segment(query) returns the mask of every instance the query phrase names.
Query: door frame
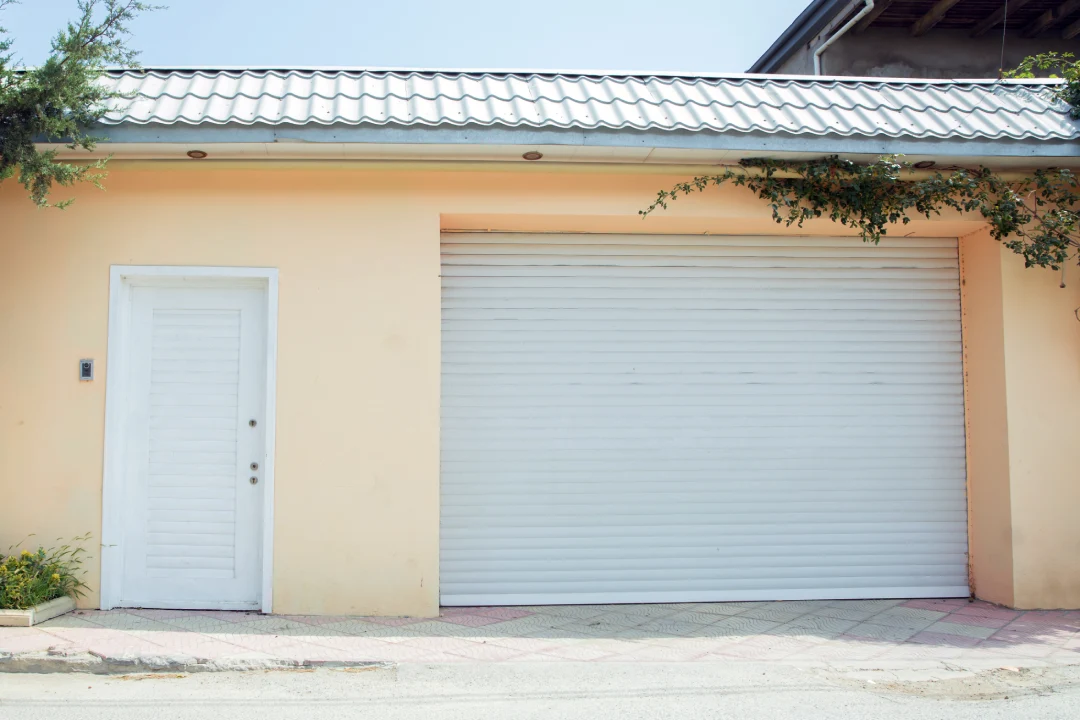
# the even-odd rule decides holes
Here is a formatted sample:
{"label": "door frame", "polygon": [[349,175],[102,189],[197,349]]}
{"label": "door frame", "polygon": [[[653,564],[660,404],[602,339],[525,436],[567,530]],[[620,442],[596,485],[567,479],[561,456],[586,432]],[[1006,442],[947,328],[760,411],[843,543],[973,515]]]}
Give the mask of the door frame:
{"label": "door frame", "polygon": [[130,346],[130,326],[133,291],[135,287],[198,288],[259,288],[265,292],[266,312],[265,422],[265,464],[261,474],[264,486],[261,536],[260,606],[263,613],[272,613],[276,395],[278,289],[278,272],[277,268],[237,267],[112,265],[110,269],[110,293],[109,306],[102,505],[100,607],[103,611],[120,605],[123,579],[124,549],[123,516],[125,495],[124,458],[126,435],[125,410],[127,406],[129,375],[125,366]]}

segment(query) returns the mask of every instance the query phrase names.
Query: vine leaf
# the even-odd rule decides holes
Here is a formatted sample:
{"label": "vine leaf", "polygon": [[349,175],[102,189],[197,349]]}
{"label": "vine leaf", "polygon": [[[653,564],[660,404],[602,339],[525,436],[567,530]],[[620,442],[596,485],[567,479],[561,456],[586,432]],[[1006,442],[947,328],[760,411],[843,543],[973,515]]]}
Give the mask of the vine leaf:
{"label": "vine leaf", "polygon": [[980,215],[989,225],[991,235],[1024,258],[1026,267],[1048,267],[1058,271],[1080,245],[1080,213],[1080,181],[1070,170],[1055,168],[1037,170],[1029,177],[1009,181],[985,167],[938,172],[926,177],[915,178],[912,167],[895,156],[883,156],[873,163],[859,164],[834,155],[812,161],[786,161],[763,158],[747,159],[719,174],[699,176],[659,192],[655,202],[639,213],[644,217],[668,206],[679,197],[726,184],[747,188],[768,204],[775,222],[800,227],[807,221],[824,217],[857,230],[864,241],[878,243],[892,225],[909,223],[913,215],[929,218],[947,210]]}

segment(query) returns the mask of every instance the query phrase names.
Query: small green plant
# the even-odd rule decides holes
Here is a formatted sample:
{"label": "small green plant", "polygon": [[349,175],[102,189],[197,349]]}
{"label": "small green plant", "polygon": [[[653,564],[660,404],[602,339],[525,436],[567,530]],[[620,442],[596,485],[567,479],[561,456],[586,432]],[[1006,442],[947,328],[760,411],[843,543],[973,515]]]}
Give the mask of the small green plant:
{"label": "small green plant", "polygon": [[1063,80],[1064,82],[1054,90],[1055,95],[1070,106],[1070,116],[1074,119],[1080,119],[1080,63],[1072,53],[1049,52],[1027,57],[1014,70],[1003,73],[1004,78],[1030,79],[1040,76]]}
{"label": "small green plant", "polygon": [[40,546],[34,551],[11,546],[7,555],[0,554],[0,609],[25,609],[64,596],[81,597],[86,586],[81,578],[83,561],[86,551],[81,545],[91,537],[89,533],[73,539],[70,543],[47,549]]}

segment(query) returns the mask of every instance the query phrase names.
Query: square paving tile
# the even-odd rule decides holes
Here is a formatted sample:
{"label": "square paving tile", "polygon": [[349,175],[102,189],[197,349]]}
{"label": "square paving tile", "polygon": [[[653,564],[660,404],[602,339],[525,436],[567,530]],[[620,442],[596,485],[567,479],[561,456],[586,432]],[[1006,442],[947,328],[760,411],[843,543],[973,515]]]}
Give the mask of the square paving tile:
{"label": "square paving tile", "polygon": [[907,608],[894,608],[878,613],[867,619],[866,622],[879,625],[910,628],[920,630],[945,617],[945,613]]}
{"label": "square paving tile", "polygon": [[955,612],[946,616],[942,621],[956,624],[987,628],[999,629],[1009,624],[1010,620],[1005,618],[980,615],[971,615]]}
{"label": "square paving tile", "polygon": [[766,632],[780,626],[783,623],[768,620],[752,618],[741,615],[726,618],[710,626],[716,628],[726,628],[747,636]]}
{"label": "square paving tile", "polygon": [[997,632],[996,628],[983,627],[975,625],[951,622],[949,617],[927,627],[923,632],[946,634],[981,639],[985,639],[990,637]]}
{"label": "square paving tile", "polygon": [[740,618],[750,618],[762,620],[767,620],[781,623],[791,621],[808,613],[809,609],[787,607],[784,603],[773,603],[765,607],[755,608],[744,612],[739,615]]}
{"label": "square paving tile", "polygon": [[664,616],[660,619],[664,621],[688,623],[699,625],[706,625],[714,623],[729,616],[725,615],[703,612],[696,610],[687,610]]}
{"label": "square paving tile", "polygon": [[641,625],[636,628],[639,630],[648,633],[658,633],[664,635],[677,636],[687,636],[700,630],[703,626],[698,623],[679,621],[668,619],[657,619]]}
{"label": "square paving tile", "polygon": [[[606,624],[589,619],[584,621],[566,624],[552,629],[553,632],[562,633],[567,637],[588,638],[613,637],[630,630],[637,630],[645,632],[639,628],[627,627],[623,625]],[[535,632],[529,635],[536,636]]]}
{"label": "square paving tile", "polygon": [[820,632],[823,637],[831,637],[844,632],[860,623],[856,620],[837,618],[808,614],[795,619],[772,632],[780,632],[785,628],[800,628]]}
{"label": "square paving tile", "polygon": [[806,617],[813,616],[833,618],[856,621],[863,621],[875,615],[880,611],[876,609],[861,609],[853,607],[845,607],[826,606],[810,611]]}
{"label": "square paving tile", "polygon": [[907,642],[939,646],[963,648],[972,648],[980,644],[981,639],[977,637],[940,633],[941,632],[922,631],[911,637]]}
{"label": "square paving tile", "polygon": [[491,607],[487,608],[479,608],[474,614],[508,621],[528,617],[534,614],[530,612],[513,607]]}
{"label": "square paving tile", "polygon": [[826,605],[830,607],[854,609],[861,610],[873,610],[879,612],[895,607],[905,601],[897,599],[879,599],[875,600],[849,600],[829,601]]}
{"label": "square paving tile", "polygon": [[728,616],[737,615],[750,609],[741,604],[735,603],[699,603],[684,612],[690,612],[721,616]]}
{"label": "square paving tile", "polygon": [[897,643],[905,641],[921,630],[919,628],[879,625],[871,623],[859,623],[843,633],[850,639],[872,640],[879,642]]}

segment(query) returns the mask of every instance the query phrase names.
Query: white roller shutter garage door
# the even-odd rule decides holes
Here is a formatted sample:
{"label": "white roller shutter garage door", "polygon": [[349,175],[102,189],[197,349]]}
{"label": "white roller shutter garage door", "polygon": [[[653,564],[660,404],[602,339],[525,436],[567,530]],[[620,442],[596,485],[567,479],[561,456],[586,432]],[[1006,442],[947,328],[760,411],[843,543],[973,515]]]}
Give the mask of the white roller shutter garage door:
{"label": "white roller shutter garage door", "polygon": [[445,605],[751,600],[946,596],[968,595],[964,420],[957,242],[951,239],[894,238],[872,246],[856,238],[477,234],[443,235],[441,594]]}

